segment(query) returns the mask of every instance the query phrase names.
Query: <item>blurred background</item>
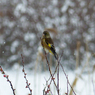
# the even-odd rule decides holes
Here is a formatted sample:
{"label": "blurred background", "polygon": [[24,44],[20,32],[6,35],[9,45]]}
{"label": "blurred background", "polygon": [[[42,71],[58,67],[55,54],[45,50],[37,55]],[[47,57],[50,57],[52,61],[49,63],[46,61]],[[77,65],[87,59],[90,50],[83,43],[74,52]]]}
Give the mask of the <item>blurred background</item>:
{"label": "blurred background", "polygon": [[45,29],[49,30],[54,42],[57,52],[60,56],[63,51],[63,55],[61,60],[63,60],[64,66],[69,67],[67,68],[74,69],[75,67],[77,62],[79,66],[83,65],[86,60],[86,56],[90,57],[91,64],[89,65],[94,65],[95,63],[95,59],[94,55],[95,51],[95,1],[93,0],[0,0],[0,65],[2,65],[7,68],[14,66],[14,65],[19,63],[20,65],[21,58],[21,54],[23,54],[25,60],[25,64],[28,64],[31,69],[34,65],[38,58],[38,62],[42,62],[43,58],[42,49],[41,50],[40,39],[41,35],[42,37],[42,33]]}
{"label": "blurred background", "polygon": [[[22,53],[24,62],[25,66],[25,70],[27,68],[29,76],[30,76],[29,79],[33,87],[32,86],[34,93],[33,95],[43,95],[38,93],[45,87],[41,87],[46,83],[45,77],[47,79],[50,77],[49,73],[45,73],[44,70],[48,72],[48,68],[44,54],[43,49],[40,43],[40,37],[41,37],[44,30],[48,30],[54,42],[56,50],[58,54],[61,58],[61,62],[65,69],[69,76],[69,80],[72,84],[72,88],[73,87],[77,84],[75,91],[75,92],[79,93],[76,95],[93,95],[95,94],[93,89],[95,89],[93,85],[94,85],[95,81],[94,77],[95,65],[95,0],[0,0],[0,64],[4,69],[5,70],[9,70],[6,72],[10,74],[11,80],[15,80],[11,83],[15,83],[15,87],[18,91],[19,90],[17,95],[22,95],[20,94],[24,91],[20,89],[25,86],[24,84],[25,82],[21,71],[22,67],[20,68],[22,61],[21,55]],[[0,90],[0,94],[2,95],[6,95],[5,89],[6,85],[6,79],[4,83],[3,77],[0,77],[1,82],[0,85],[4,85],[3,86]],[[62,75],[60,79],[62,78],[61,82],[60,82],[63,88],[63,84],[65,84],[64,88],[60,90],[63,93],[60,95],[65,95],[66,89],[66,79],[64,83],[65,76],[63,79],[64,75],[62,71]],[[47,55],[51,68],[55,68],[55,61],[54,56],[50,55]],[[12,95],[12,91],[9,91],[9,85],[7,86],[9,93],[9,95]],[[23,93],[23,95],[28,95],[24,93]],[[17,84],[18,82],[18,86],[17,88]],[[72,95],[72,92],[71,94],[68,95]],[[41,82],[38,81],[40,80]]]}

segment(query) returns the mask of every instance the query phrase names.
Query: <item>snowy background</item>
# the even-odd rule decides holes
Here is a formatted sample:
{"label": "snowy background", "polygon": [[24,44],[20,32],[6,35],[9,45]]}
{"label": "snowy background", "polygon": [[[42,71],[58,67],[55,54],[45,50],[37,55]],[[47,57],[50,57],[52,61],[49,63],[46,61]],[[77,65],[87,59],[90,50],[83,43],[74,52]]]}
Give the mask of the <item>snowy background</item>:
{"label": "snowy background", "polygon": [[[40,88],[41,87],[39,94],[41,90],[41,95],[42,95],[43,84],[45,84],[45,80],[44,79],[45,75],[49,76],[48,71],[48,70],[43,52],[42,48],[40,44],[40,38],[42,35],[42,33],[45,29],[49,31],[54,42],[56,49],[56,50],[59,55],[59,57],[63,51],[63,57],[62,55],[61,61],[64,67],[68,73],[67,73],[70,78],[71,83],[73,83],[75,77],[82,71],[81,76],[83,76],[84,81],[81,81],[79,77],[80,82],[77,84],[84,84],[83,87],[86,84],[85,81],[89,81],[88,88],[83,91],[85,93],[80,93],[78,92],[82,92],[81,89],[80,85],[75,88],[77,95],[94,95],[93,86],[94,83],[95,85],[95,80],[93,77],[94,72],[95,68],[95,0],[0,0],[0,64],[6,72],[10,77],[13,82],[14,86],[15,85],[17,81],[17,86],[18,92],[17,90],[17,95],[21,95],[21,94],[24,90],[18,88],[24,88],[23,82],[24,78],[23,77],[19,79],[19,77],[20,76],[23,76],[21,72],[21,54],[24,56],[25,68],[29,74],[29,79],[31,83],[31,79],[35,78],[36,80],[40,79],[38,77],[34,77],[36,73],[39,77],[39,71],[43,83],[39,84],[38,88],[33,85],[37,85],[38,82],[34,82],[34,80],[32,80],[33,88],[32,86],[34,93],[32,94],[38,95],[36,90]],[[1,73],[0,75],[0,86],[2,85],[2,88],[0,87],[0,95],[6,95],[6,91],[8,91],[8,95],[12,95],[12,91],[6,90],[5,92],[4,89],[5,87],[11,90],[10,87],[6,86],[8,84],[2,75]],[[51,55],[47,57],[49,59],[51,64],[51,68],[55,69],[55,59]],[[66,91],[66,86],[64,90],[61,94],[65,95],[64,94]],[[67,86],[64,84],[66,80],[64,80],[63,85]],[[18,77],[17,75],[16,77],[17,71],[19,75]],[[64,75],[60,78],[64,79]],[[21,83],[22,80],[22,84],[19,85],[19,81]],[[64,88],[60,87],[61,91]],[[59,74],[62,74],[61,70]],[[85,77],[89,77],[88,79]],[[77,70],[77,75],[76,73]],[[59,81],[62,82],[61,80]],[[93,84],[92,82],[93,79]],[[91,93],[89,94],[86,93]]]}
{"label": "snowy background", "polygon": [[[77,78],[76,85],[74,86],[74,90],[76,94],[77,95],[95,95],[95,84],[94,86],[95,82],[95,73],[93,74],[88,74],[90,75],[84,74],[83,74],[79,77],[80,76],[76,75],[76,71],[66,71],[66,72],[68,76],[69,81],[71,85],[73,84],[76,78]],[[27,75],[27,77],[30,84],[31,82],[30,88],[31,86],[32,91],[32,95],[43,95],[43,90],[46,85],[46,81],[50,76],[51,75],[47,72],[43,72],[39,71],[38,74],[36,71],[36,73],[32,71],[27,71],[26,69]],[[10,70],[6,71],[9,76],[9,78],[13,84],[13,85],[16,90],[16,95],[28,95],[29,93],[29,89],[24,87],[26,87],[26,85],[23,73],[22,72],[22,68],[15,68],[14,70]],[[0,73],[0,95],[13,95],[12,90],[9,84],[5,78]],[[67,82],[66,78],[62,72],[63,71],[61,71],[59,79],[60,79],[60,84],[59,82],[60,90],[60,95],[67,95],[65,94],[67,91]],[[51,90],[53,93],[53,95],[58,95],[56,91],[56,89],[52,81],[51,87],[50,85]],[[71,89],[68,84],[69,93]],[[77,72],[81,72],[79,69]],[[70,94],[73,95],[75,94]],[[56,79],[56,76],[55,77]]]}

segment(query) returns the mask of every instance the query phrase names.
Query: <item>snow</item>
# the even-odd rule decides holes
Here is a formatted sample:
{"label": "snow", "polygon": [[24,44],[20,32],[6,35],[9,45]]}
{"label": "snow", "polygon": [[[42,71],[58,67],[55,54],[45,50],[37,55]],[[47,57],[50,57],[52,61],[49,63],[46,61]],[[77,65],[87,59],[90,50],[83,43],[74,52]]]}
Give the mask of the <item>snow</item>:
{"label": "snow", "polygon": [[59,0],[53,0],[51,1],[53,5],[57,5],[58,1]]}
{"label": "snow", "polygon": [[17,55],[13,55],[9,57],[10,62],[11,61],[13,61],[17,60],[18,56]]}
{"label": "snow", "polygon": [[30,15],[32,15],[36,14],[35,10],[31,7],[27,7],[29,8],[27,10]]}
{"label": "snow", "polygon": [[20,16],[20,13],[25,13],[26,11],[26,6],[23,4],[18,4],[16,8],[15,7],[14,15],[18,17]]}
{"label": "snow", "polygon": [[87,4],[85,3],[87,2],[83,1],[81,3],[80,1],[80,6],[83,7]]}
{"label": "snow", "polygon": [[[52,0],[47,2],[43,0],[40,1],[38,0],[35,3],[35,0],[20,0],[22,1],[16,0],[1,0],[0,2],[1,6],[0,13],[0,23],[1,21],[0,30],[1,28],[0,37],[0,47],[2,51],[1,50],[0,59],[1,64],[6,63],[10,63],[11,61],[15,61],[15,65],[11,71],[7,70],[6,72],[9,76],[9,77],[13,84],[16,89],[16,95],[27,95],[29,91],[25,88],[26,84],[25,85],[25,80],[23,77],[22,69],[17,65],[18,63],[18,53],[21,53],[20,50],[21,49],[24,56],[31,57],[31,59],[30,63],[32,62],[32,66],[35,62],[34,63],[33,59],[36,59],[37,49],[40,53],[43,50],[41,46],[38,47],[40,35],[41,35],[44,28],[49,28],[53,27],[57,29],[59,31],[61,31],[57,34],[60,35],[58,39],[57,35],[55,38],[58,40],[58,44],[54,41],[58,46],[57,46],[55,51],[60,52],[62,48],[64,50],[64,54],[63,58],[65,66],[68,62],[69,66],[71,62],[71,67],[72,69],[72,64],[75,65],[75,61],[73,61],[76,54],[76,51],[74,55],[74,52],[72,52],[77,50],[71,49],[73,50],[69,49],[77,38],[80,42],[82,40],[80,50],[80,51],[82,59],[80,61],[83,67],[87,59],[87,57],[92,58],[92,53],[94,53],[95,49],[94,38],[95,40],[95,24],[94,20],[95,14],[93,10],[95,10],[95,6],[93,5],[94,0],[89,1],[81,0],[74,2],[70,0],[59,1],[57,0]],[[29,82],[31,83],[31,87],[33,91],[33,95],[41,95],[43,94],[43,90],[46,82],[45,79],[48,79],[50,73],[46,72],[41,73],[41,71],[38,71],[38,73],[36,73],[32,71],[26,70],[28,72],[27,75]],[[95,83],[95,79],[93,79],[94,74],[89,76],[88,73],[81,75],[81,78],[77,76],[78,80],[75,88],[75,92],[79,95],[94,95],[93,86],[93,83]],[[10,85],[2,75],[0,72],[0,95],[13,95],[12,92]],[[60,94],[62,95],[66,93],[67,88],[66,79],[63,73],[61,71],[60,73]],[[79,67],[78,71],[72,72],[74,71],[69,71],[67,72],[69,79],[70,83],[72,84],[76,76],[76,75],[80,74],[80,69]],[[89,51],[93,51],[91,52],[85,53],[85,45],[84,45],[88,40]],[[89,61],[90,65],[94,65],[95,63],[95,57],[94,60]],[[55,94],[56,89],[55,89],[52,84],[52,90]],[[26,67],[28,68],[32,67],[31,64],[30,64]],[[58,7],[61,3],[62,1],[62,6]],[[75,47],[77,43],[75,43],[73,47]],[[20,44],[22,47],[18,48]],[[69,58],[65,60],[65,57]],[[94,80],[92,84],[92,79]],[[86,68],[87,72],[88,68]],[[69,90],[70,92],[70,88],[69,86]],[[5,7],[3,6],[8,5]],[[72,27],[73,29],[69,28]]]}
{"label": "snow", "polygon": [[18,47],[19,43],[19,41],[15,40],[17,41],[13,41],[11,47],[11,51],[12,53],[16,52],[16,48]]}
{"label": "snow", "polygon": [[[43,95],[43,90],[46,84],[46,81],[49,77],[50,76],[48,72],[43,72],[42,74],[40,70],[38,73],[36,71],[32,71],[26,70],[27,74],[27,78],[30,84],[31,82],[31,85],[30,86],[33,92],[31,93],[34,95]],[[14,69],[5,71],[9,76],[9,78],[12,82],[13,86],[16,90],[16,95],[28,95],[29,93],[29,92],[28,88],[24,88],[26,87],[26,85],[24,77],[22,70],[22,67],[16,66]],[[93,84],[95,80],[95,77],[92,77],[95,75],[89,74],[82,74],[81,78],[77,77],[78,79],[75,87],[74,88],[75,93],[76,91],[76,95],[94,95],[93,88],[94,90],[93,85],[95,84]],[[0,74],[0,95],[13,95],[12,92],[11,88],[9,84],[6,79],[6,77],[5,79],[1,73]],[[67,89],[67,84],[66,77],[65,77],[63,72],[61,70],[60,75],[60,95],[62,95],[66,93]],[[71,71],[67,72],[67,73],[70,84],[72,84],[74,80],[76,77],[76,73],[72,71]],[[53,81],[51,85],[50,88],[51,86],[51,91],[54,93],[56,93],[56,88],[54,88]],[[70,92],[70,88],[68,84],[69,93]],[[77,71],[80,72],[80,69]],[[93,78],[93,82],[92,84],[92,80]],[[53,94],[56,95],[58,94]],[[6,88],[6,92],[5,90]]]}
{"label": "snow", "polygon": [[27,43],[27,41],[32,41],[32,43],[36,36],[34,33],[27,33],[24,35],[24,39]]}
{"label": "snow", "polygon": [[31,50],[29,48],[28,51],[26,47],[24,47],[23,50],[24,51],[23,54],[27,56],[29,56],[31,52]]}
{"label": "snow", "polygon": [[[11,21],[6,18],[4,18],[3,22],[3,26],[8,26],[9,28],[13,28],[15,26],[15,22],[13,21]],[[9,23],[10,23],[10,24],[9,25]]]}
{"label": "snow", "polygon": [[64,5],[61,10],[62,12],[66,12],[69,6],[72,6],[73,8],[74,4],[74,3],[70,1],[72,0],[65,0]]}

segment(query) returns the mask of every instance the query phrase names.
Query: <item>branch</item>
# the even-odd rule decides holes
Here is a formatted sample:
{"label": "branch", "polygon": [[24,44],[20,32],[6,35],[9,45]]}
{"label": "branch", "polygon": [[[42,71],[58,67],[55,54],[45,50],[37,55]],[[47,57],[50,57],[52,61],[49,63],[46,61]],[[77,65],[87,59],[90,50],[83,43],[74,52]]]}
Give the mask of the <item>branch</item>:
{"label": "branch", "polygon": [[3,75],[7,80],[8,83],[9,81],[12,91],[13,91],[13,95],[17,95],[15,93],[15,89],[14,89],[11,81],[9,80],[9,76],[6,74],[5,73],[1,66],[0,65],[0,70]]}
{"label": "branch", "polygon": [[26,82],[26,88],[28,88],[30,92],[30,94],[28,95],[32,95],[32,89],[30,87],[30,83],[29,83],[27,78],[26,75],[27,75],[25,71],[24,66],[23,55],[21,54],[22,61],[22,65],[23,67],[22,72],[24,73],[24,77]]}

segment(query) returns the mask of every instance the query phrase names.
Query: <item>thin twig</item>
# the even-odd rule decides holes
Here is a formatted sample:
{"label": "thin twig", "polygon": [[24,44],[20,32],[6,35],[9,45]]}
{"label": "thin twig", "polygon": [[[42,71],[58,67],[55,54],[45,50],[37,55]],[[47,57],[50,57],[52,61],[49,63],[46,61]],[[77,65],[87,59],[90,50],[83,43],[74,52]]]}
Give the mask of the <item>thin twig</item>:
{"label": "thin twig", "polygon": [[[53,81],[56,88],[58,92],[58,90],[51,71],[50,66],[48,61],[48,59],[47,60],[46,51],[44,50],[44,53],[45,53],[45,58],[46,58],[47,64],[49,68],[49,71],[52,78],[51,78]],[[44,48],[43,48],[44,49]]]}
{"label": "thin twig", "polygon": [[7,80],[10,84],[11,88],[13,92],[13,95],[17,95],[15,93],[15,89],[13,87],[12,83],[9,79],[9,76],[6,74],[5,73],[1,66],[0,65],[0,70],[3,75]]}
{"label": "thin twig", "polygon": [[59,95],[59,63],[60,63],[57,57],[58,68],[57,73],[57,83],[58,95]]}
{"label": "thin twig", "polygon": [[[53,80],[55,86],[57,90],[58,95],[59,95],[59,83],[57,83],[57,87],[55,82],[53,78],[54,75],[55,73],[55,71],[54,74],[52,76],[51,69],[50,69],[49,63],[47,58],[45,50],[44,50],[44,47],[43,49],[45,54],[45,57],[47,62],[47,64],[49,68],[50,73]],[[68,80],[68,83],[71,88],[74,94],[76,95],[76,93],[74,91],[67,77],[67,75],[66,75],[65,71],[61,63],[60,62],[57,57],[57,63],[58,63],[58,65],[60,65],[64,73],[66,78]],[[59,77],[58,78],[57,80],[59,81]],[[41,38],[40,38],[41,39]],[[57,68],[57,67],[56,67]],[[59,75],[58,76],[59,76]]]}
{"label": "thin twig", "polygon": [[[53,74],[53,78],[57,70],[58,67],[58,63]],[[59,62],[60,62],[63,55],[63,51],[60,57]],[[50,78],[49,77],[48,82],[51,78],[51,75]],[[50,83],[50,85],[52,81],[51,79]]]}
{"label": "thin twig", "polygon": [[[51,77],[53,76],[53,78],[57,70],[58,67],[58,63],[53,74],[52,74],[52,76],[49,77],[49,79],[47,80],[47,83],[50,80],[50,82],[49,85],[51,85],[51,83],[55,78],[52,79]],[[60,57],[60,56],[59,63],[63,55],[63,51]],[[51,80],[50,79],[51,79]]]}
{"label": "thin twig", "polygon": [[[45,50],[43,46],[43,48],[45,55],[45,57],[47,62],[48,68],[49,66],[49,71],[52,78],[50,79],[52,79],[57,90],[58,93],[58,90],[55,82],[51,71],[49,63],[46,55],[46,51]],[[43,44],[42,42],[42,47],[43,45]],[[41,38],[40,39],[41,41]]]}
{"label": "thin twig", "polygon": [[30,87],[30,83],[29,83],[27,78],[26,75],[27,75],[25,71],[24,66],[23,55],[21,54],[22,61],[22,65],[23,67],[22,72],[24,73],[24,77],[26,82],[26,88],[28,88],[30,92],[30,94],[28,95],[32,95],[32,89]]}
{"label": "thin twig", "polygon": [[[62,69],[67,80],[69,85],[71,88],[74,94],[76,95],[76,94],[71,85],[68,79],[68,77],[61,63],[60,62],[62,55],[63,57],[63,51],[61,55],[61,56],[59,61],[58,61]],[[55,70],[55,71],[53,75],[53,77],[57,69],[58,65],[58,63]],[[50,83],[51,83],[51,82],[50,81]]]}
{"label": "thin twig", "polygon": [[68,81],[69,86],[70,86],[74,94],[76,95],[76,94],[71,85],[68,79],[65,71],[61,63],[60,64],[60,65],[63,71],[65,76]]}

